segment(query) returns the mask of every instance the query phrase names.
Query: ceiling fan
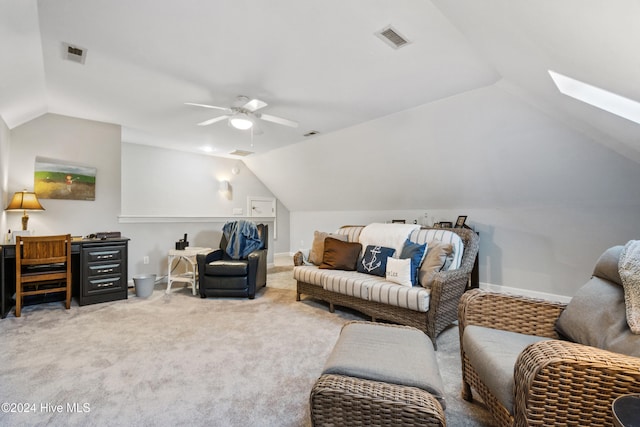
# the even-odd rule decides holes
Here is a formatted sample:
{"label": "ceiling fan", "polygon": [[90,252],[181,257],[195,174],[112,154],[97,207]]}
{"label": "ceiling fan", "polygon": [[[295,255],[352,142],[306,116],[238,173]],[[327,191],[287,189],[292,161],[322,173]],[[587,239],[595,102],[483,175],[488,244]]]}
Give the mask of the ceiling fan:
{"label": "ceiling fan", "polygon": [[225,112],[225,114],[207,120],[197,124],[199,126],[207,126],[220,121],[227,120],[229,125],[237,129],[246,130],[257,126],[257,119],[295,128],[299,125],[297,122],[283,118],[267,114],[259,113],[257,111],[267,106],[267,103],[258,99],[250,99],[245,96],[238,96],[231,107],[222,107],[204,104],[194,103],[184,103],[188,105],[207,108],[221,110]]}

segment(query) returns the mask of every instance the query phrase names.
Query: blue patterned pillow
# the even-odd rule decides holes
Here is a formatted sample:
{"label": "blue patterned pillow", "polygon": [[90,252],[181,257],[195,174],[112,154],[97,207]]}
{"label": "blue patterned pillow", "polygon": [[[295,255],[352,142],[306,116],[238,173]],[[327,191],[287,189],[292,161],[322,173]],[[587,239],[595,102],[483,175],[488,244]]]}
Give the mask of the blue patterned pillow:
{"label": "blue patterned pillow", "polygon": [[393,256],[395,249],[381,246],[368,245],[366,248],[362,258],[358,264],[357,271],[363,273],[376,275],[385,277],[386,271],[387,258]]}
{"label": "blue patterned pillow", "polygon": [[419,285],[418,273],[427,251],[426,252],[427,244],[418,244],[411,241],[407,239],[405,243],[399,258],[402,259],[411,259],[411,277],[413,286]]}

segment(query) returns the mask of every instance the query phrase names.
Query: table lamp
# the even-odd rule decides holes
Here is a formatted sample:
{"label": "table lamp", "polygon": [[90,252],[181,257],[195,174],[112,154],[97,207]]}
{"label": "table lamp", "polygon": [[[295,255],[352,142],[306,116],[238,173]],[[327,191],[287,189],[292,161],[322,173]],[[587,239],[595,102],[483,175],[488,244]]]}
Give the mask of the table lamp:
{"label": "table lamp", "polygon": [[27,227],[29,218],[26,211],[29,210],[44,210],[44,209],[38,200],[35,193],[25,190],[20,192],[16,192],[13,196],[9,204],[5,210],[10,211],[16,211],[23,210],[22,223],[22,230],[27,230]]}

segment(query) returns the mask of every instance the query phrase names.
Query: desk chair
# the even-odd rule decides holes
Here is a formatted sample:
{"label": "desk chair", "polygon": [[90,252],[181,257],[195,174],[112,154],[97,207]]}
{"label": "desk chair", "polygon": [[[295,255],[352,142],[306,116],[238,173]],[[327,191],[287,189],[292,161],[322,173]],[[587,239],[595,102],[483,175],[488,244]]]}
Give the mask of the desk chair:
{"label": "desk chair", "polygon": [[56,292],[66,292],[66,309],[70,309],[71,295],[71,235],[66,235],[28,237],[22,236],[16,236],[16,301],[15,316],[20,318],[23,296],[37,295]]}

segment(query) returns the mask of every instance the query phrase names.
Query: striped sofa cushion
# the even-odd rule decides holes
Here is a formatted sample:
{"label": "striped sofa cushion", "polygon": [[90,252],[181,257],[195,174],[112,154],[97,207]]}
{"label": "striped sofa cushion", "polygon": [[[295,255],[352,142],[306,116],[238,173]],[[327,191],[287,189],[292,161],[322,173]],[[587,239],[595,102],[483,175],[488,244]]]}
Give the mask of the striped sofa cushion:
{"label": "striped sofa cushion", "polygon": [[361,298],[368,299],[368,294],[367,279],[381,279],[380,277],[365,274],[354,271],[350,271],[326,269],[321,269],[317,266],[312,265],[294,266],[293,275],[294,279],[303,282],[320,286],[331,291]]}
{"label": "striped sofa cushion", "polygon": [[452,231],[440,229],[420,229],[412,232],[409,237],[410,241],[420,244],[426,243],[437,240],[447,243],[451,243],[453,247],[453,261],[447,270],[454,270],[459,268],[461,264],[464,248],[463,242],[460,236]]}
{"label": "striped sofa cushion", "polygon": [[359,242],[359,237],[361,232],[364,227],[365,226],[343,226],[335,232],[338,234],[347,235],[348,237],[348,241],[351,242]]}
{"label": "striped sofa cushion", "polygon": [[362,273],[355,271],[343,271],[341,275],[325,275],[323,283],[323,288],[329,291],[356,297],[367,300],[369,299],[369,287],[383,280],[381,277]]}
{"label": "striped sofa cushion", "polygon": [[416,311],[427,312],[429,308],[430,298],[430,289],[423,288],[419,286],[409,287],[386,281],[382,281],[372,284],[369,288],[369,300],[394,306],[405,308]]}
{"label": "striped sofa cushion", "polygon": [[311,284],[323,287],[323,279],[325,275],[330,272],[337,272],[341,274],[345,272],[337,270],[327,270],[319,269],[318,266],[312,265],[302,265],[300,266],[295,266],[293,270],[293,275],[294,279],[302,282]]}

